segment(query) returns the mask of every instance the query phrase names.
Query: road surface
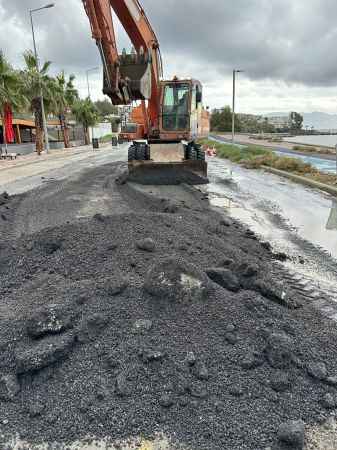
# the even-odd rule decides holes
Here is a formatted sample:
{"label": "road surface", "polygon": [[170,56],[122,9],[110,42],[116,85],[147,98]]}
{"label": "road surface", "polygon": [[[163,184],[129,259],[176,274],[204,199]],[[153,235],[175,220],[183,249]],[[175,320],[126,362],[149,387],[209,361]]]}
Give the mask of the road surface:
{"label": "road surface", "polygon": [[[272,244],[275,250],[286,252],[291,257],[285,264],[290,268],[290,277],[296,277],[297,283],[307,291],[309,296],[319,293],[317,304],[322,306],[321,290],[337,298],[336,285],[336,263],[333,257],[337,256],[337,231],[335,207],[332,197],[289,182],[271,174],[257,171],[250,171],[237,166],[231,166],[228,161],[210,157],[209,164],[210,185],[199,189],[206,189],[213,205],[218,208],[224,208],[234,217],[242,221]],[[16,166],[0,173],[0,191],[5,189],[11,194],[33,191],[23,196],[19,203],[14,228],[10,232],[13,236],[31,232],[51,226],[100,213],[107,214],[112,210],[124,209],[123,198],[119,197],[117,190],[110,189],[118,172],[126,168],[127,144],[115,151],[108,147],[97,152],[87,151],[50,158],[29,164]],[[165,440],[160,439],[157,443],[141,442],[141,450],[156,450],[168,448]],[[81,447],[81,442],[68,447],[95,450],[107,448],[104,442]],[[233,179],[228,179],[228,168],[233,169]],[[330,307],[330,317],[337,312]],[[175,186],[175,193],[180,190]],[[312,285],[318,288],[314,291]],[[125,444],[125,449],[131,448]]]}
{"label": "road surface", "polygon": [[[290,258],[286,263],[290,270],[298,275],[305,284],[309,282],[324,289],[337,300],[337,262],[337,202],[335,198],[329,195],[289,181],[275,175],[262,171],[248,170],[237,165],[233,165],[227,160],[212,157],[209,161],[209,172],[210,184],[206,187],[213,205],[225,209],[235,218],[246,224],[258,234],[271,243],[278,251],[286,253]],[[232,179],[228,179],[228,170],[232,170]]]}
{"label": "road surface", "polygon": [[[231,165],[228,161],[217,158],[209,158],[210,184],[206,187],[213,205],[228,210],[232,216],[246,224],[281,252],[285,252],[290,258],[286,263],[289,269],[301,279],[304,285],[313,284],[315,288],[321,288],[330,296],[337,298],[337,264],[337,202],[332,196],[297,184],[263,171],[254,171]],[[127,144],[113,150],[110,145],[95,152],[88,148],[67,153],[61,152],[43,159],[19,163],[6,170],[0,170],[0,191],[6,191],[10,194],[17,194],[33,190],[33,194],[25,196],[16,209],[14,225],[5,227],[8,237],[14,238],[24,233],[32,233],[41,229],[92,216],[97,213],[107,214],[111,211],[123,213],[125,206],[117,190],[111,189],[107,182],[111,183],[126,166]],[[233,179],[229,182],[227,175],[229,168],[233,168]],[[121,163],[112,165],[115,161]]]}

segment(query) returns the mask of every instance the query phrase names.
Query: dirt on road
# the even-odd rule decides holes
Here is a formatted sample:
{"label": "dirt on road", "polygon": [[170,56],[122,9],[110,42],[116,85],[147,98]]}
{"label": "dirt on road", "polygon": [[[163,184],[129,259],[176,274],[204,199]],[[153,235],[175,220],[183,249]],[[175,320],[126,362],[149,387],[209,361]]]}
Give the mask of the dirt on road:
{"label": "dirt on road", "polygon": [[171,449],[226,450],[294,449],[304,447],[304,424],[310,426],[325,420],[337,407],[337,389],[336,326],[321,315],[295,285],[289,284],[286,272],[268,242],[261,242],[253,232],[234,220],[211,210],[206,195],[187,186],[159,187],[141,187],[128,183],[118,186],[115,181],[126,167],[122,162],[90,170],[67,181],[59,181],[15,197],[3,196],[0,213],[5,215],[8,238],[0,243],[0,426],[3,449],[17,433],[32,449],[35,443],[69,443],[89,437],[105,439],[114,448],[123,448],[125,440],[141,437],[149,441],[160,433],[165,435]]}

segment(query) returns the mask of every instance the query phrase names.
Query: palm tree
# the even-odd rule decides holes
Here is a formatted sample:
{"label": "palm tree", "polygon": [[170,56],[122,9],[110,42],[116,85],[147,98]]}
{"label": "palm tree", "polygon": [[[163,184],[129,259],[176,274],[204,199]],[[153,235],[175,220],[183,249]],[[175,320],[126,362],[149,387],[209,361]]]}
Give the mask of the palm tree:
{"label": "palm tree", "polygon": [[46,109],[50,109],[50,103],[52,102],[50,86],[51,86],[51,79],[48,75],[48,71],[51,64],[49,61],[45,62],[40,70],[38,70],[36,58],[32,51],[26,51],[23,56],[25,61],[26,67],[22,73],[25,87],[25,94],[29,101],[31,110],[35,117],[36,137],[36,152],[40,155],[44,147],[44,136],[43,121],[41,103],[41,93],[42,93]]}
{"label": "palm tree", "polygon": [[3,135],[4,142],[7,148],[6,136],[5,131],[5,111],[8,106],[14,109],[19,109],[25,105],[26,99],[23,94],[22,83],[19,73],[13,69],[2,53],[0,51],[0,118],[2,123]]}
{"label": "palm tree", "polygon": [[95,106],[91,100],[88,98],[84,100],[82,99],[77,100],[74,105],[72,109],[74,115],[77,121],[82,124],[84,132],[85,140],[85,144],[89,146],[89,128],[94,126],[98,123],[98,119],[99,115],[97,110]]}
{"label": "palm tree", "polygon": [[70,75],[68,80],[67,80],[63,71],[53,80],[51,88],[51,93],[54,113],[58,116],[63,134],[64,144],[65,148],[69,148],[70,144],[69,135],[66,117],[67,117],[67,113],[71,110],[75,103],[78,99],[78,92],[73,83],[75,78],[75,75]]}

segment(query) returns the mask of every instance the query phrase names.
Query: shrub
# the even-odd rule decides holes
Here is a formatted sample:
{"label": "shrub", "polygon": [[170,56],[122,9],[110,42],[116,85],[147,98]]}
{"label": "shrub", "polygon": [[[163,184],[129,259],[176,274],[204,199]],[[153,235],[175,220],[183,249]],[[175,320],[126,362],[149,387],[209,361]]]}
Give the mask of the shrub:
{"label": "shrub", "polygon": [[317,153],[318,151],[319,150],[315,147],[311,146],[307,146],[295,145],[294,147],[293,145],[293,150],[302,152],[307,153]]}
{"label": "shrub", "polygon": [[112,139],[112,134],[109,134],[105,135],[100,138],[99,139],[100,142],[102,143],[106,143],[111,141]]}
{"label": "shrub", "polygon": [[216,142],[205,139],[198,141],[207,146],[216,148],[219,157],[228,159],[245,167],[251,169],[258,169],[265,166],[285,171],[299,175],[304,176],[319,182],[332,185],[337,185],[336,176],[334,175],[321,172],[315,168],[299,159],[294,157],[279,156],[267,149],[252,145],[240,146]]}
{"label": "shrub", "polygon": [[300,160],[300,159],[288,157],[278,157],[273,166],[275,168],[281,170],[287,171],[289,172],[303,174],[310,173],[314,170],[312,166],[308,163],[306,163]]}

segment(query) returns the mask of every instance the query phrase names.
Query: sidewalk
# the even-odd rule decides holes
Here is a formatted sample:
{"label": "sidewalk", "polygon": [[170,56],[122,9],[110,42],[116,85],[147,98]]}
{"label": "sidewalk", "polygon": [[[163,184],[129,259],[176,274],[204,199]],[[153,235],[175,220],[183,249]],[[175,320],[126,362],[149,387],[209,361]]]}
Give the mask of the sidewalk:
{"label": "sidewalk", "polygon": [[48,179],[60,179],[71,176],[89,167],[96,165],[106,164],[117,158],[123,159],[124,155],[123,148],[119,149],[113,149],[110,143],[102,144],[100,148],[93,150],[92,146],[87,146],[75,147],[70,149],[54,150],[47,154],[43,154],[40,156],[33,154],[28,155],[17,160],[0,162],[0,192],[6,190],[11,194],[20,193],[34,188],[40,185]]}
{"label": "sidewalk", "polygon": [[[48,154],[46,152],[42,152],[40,156],[35,152],[27,155],[18,156],[16,160],[0,160],[0,170],[6,170],[17,167],[24,166],[44,161],[57,159],[61,158],[65,158],[65,159],[74,155],[91,151],[92,152],[94,151],[92,145],[75,147],[64,149],[51,150]],[[108,144],[102,144],[100,148],[105,148]]]}

